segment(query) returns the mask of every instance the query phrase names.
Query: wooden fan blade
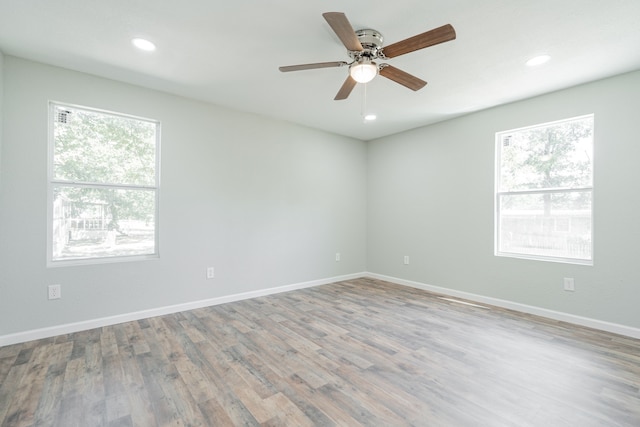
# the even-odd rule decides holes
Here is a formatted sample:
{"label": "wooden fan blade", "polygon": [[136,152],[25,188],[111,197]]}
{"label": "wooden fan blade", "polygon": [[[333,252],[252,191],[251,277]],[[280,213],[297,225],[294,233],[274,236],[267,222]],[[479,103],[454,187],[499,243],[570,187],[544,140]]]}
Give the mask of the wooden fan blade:
{"label": "wooden fan blade", "polygon": [[361,44],[345,14],[340,12],[328,12],[323,14],[323,16],[346,48],[351,51],[363,51],[363,48]]}
{"label": "wooden fan blade", "polygon": [[391,66],[387,64],[379,70],[379,74],[414,91],[418,90],[425,86],[427,82],[420,79],[395,67]]}
{"label": "wooden fan blade", "polygon": [[456,34],[454,28],[449,24],[437,28],[426,32],[387,46],[382,49],[383,55],[388,58],[392,58],[431,46],[456,39]]}
{"label": "wooden fan blade", "polygon": [[335,100],[342,100],[347,99],[350,94],[355,86],[356,86],[357,82],[349,75],[338,92],[334,99]]}
{"label": "wooden fan blade", "polygon": [[341,61],[334,62],[328,62],[318,63],[304,64],[289,66],[282,66],[278,68],[282,72],[287,72],[303,70],[316,69],[323,68],[340,67],[348,64],[347,62]]}

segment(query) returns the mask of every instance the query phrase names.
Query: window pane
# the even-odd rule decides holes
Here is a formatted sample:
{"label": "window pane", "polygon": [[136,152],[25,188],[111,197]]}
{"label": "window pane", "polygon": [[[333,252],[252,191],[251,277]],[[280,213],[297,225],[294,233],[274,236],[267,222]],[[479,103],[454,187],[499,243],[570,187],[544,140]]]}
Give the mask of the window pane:
{"label": "window pane", "polygon": [[592,187],[593,130],[593,116],[525,129],[501,135],[500,146],[500,173],[499,192],[537,189],[568,188]]}
{"label": "window pane", "polygon": [[506,195],[499,195],[500,208],[498,246],[498,252],[551,257],[586,260],[590,260],[592,255],[591,216],[591,191],[573,192],[538,194]]}
{"label": "window pane", "polygon": [[54,145],[53,176],[54,180],[111,184],[145,185],[150,186],[155,185],[156,143],[156,123],[148,121],[98,112],[61,106],[56,106],[53,120],[54,126]]}
{"label": "window pane", "polygon": [[155,228],[156,190],[105,189],[101,188],[54,186],[53,213],[53,260],[63,260],[89,258],[155,254]]}

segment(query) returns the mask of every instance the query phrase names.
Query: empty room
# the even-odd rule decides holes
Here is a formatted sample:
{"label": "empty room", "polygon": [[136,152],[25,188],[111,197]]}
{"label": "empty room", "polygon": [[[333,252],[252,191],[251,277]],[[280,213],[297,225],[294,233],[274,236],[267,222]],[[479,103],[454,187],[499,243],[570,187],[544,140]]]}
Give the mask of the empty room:
{"label": "empty room", "polygon": [[640,0],[446,1],[204,1],[0,1],[0,426],[49,426],[635,426],[640,425],[640,207]]}

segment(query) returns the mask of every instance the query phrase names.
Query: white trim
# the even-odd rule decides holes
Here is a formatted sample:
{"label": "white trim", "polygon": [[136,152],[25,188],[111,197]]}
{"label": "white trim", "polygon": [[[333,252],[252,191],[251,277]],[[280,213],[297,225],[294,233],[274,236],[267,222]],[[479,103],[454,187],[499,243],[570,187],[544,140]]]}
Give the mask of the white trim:
{"label": "white trim", "polygon": [[341,281],[365,277],[365,272],[345,275],[270,288],[185,303],[117,315],[78,322],[59,325],[11,334],[0,336],[0,347],[45,338],[117,324],[129,321],[133,321],[211,306],[247,299],[328,284]]}
{"label": "white trim", "polygon": [[0,336],[0,347],[75,332],[163,315],[263,296],[328,284],[341,281],[367,277],[425,290],[446,296],[461,298],[479,303],[491,305],[561,321],[640,339],[640,329],[614,323],[584,317],[528,305],[427,284],[369,272],[362,272],[288,285],[213,298],[124,314],[38,329]]}
{"label": "white trim", "polygon": [[[159,120],[85,106],[49,100],[48,105],[48,139],[47,182],[47,268],[120,262],[135,261],[150,259],[158,259],[160,255],[159,231],[160,227],[160,176],[161,124]],[[86,188],[146,191],[152,192],[155,200],[154,215],[154,244],[153,253],[111,256],[90,256],[75,258],[54,259],[53,248],[54,243],[53,230],[54,213],[53,208],[54,199],[53,195],[55,188]],[[155,169],[154,184],[148,185],[113,183],[105,183],[86,181],[71,181],[63,179],[54,179],[55,171],[54,165],[55,149],[55,123],[56,111],[60,108],[117,117],[144,122],[155,125],[155,158],[154,165]]]}
{"label": "white trim", "polygon": [[526,131],[538,128],[545,127],[549,127],[554,125],[558,125],[564,123],[586,119],[590,117],[594,117],[596,115],[593,113],[567,118],[552,121],[520,127],[502,131],[496,132],[496,134],[505,134],[517,132],[522,131]]}
{"label": "white trim", "polygon": [[386,281],[401,285],[417,288],[443,295],[461,298],[480,303],[487,304],[520,312],[539,316],[551,319],[622,335],[633,338],[640,339],[640,329],[624,325],[599,320],[570,314],[496,298],[483,296],[471,293],[426,284],[368,272],[366,276],[372,278]]}
{"label": "white trim", "polygon": [[[594,186],[594,170],[595,130],[595,113],[583,115],[519,128],[496,132],[495,137],[494,193],[494,256],[534,260],[593,266],[594,262]],[[589,211],[591,224],[590,229],[590,247],[591,251],[589,259],[561,257],[553,255],[512,252],[500,250],[501,242],[501,224],[503,216],[501,212],[501,199],[506,196],[532,195],[538,195],[562,193],[572,193],[574,192],[582,192],[591,194],[590,207]],[[573,188],[537,188],[506,191],[501,190],[502,170],[502,159],[505,137],[510,138],[514,133],[525,132],[535,129],[549,128],[561,124],[585,120],[591,120],[591,153],[589,157],[591,168],[591,185]]]}

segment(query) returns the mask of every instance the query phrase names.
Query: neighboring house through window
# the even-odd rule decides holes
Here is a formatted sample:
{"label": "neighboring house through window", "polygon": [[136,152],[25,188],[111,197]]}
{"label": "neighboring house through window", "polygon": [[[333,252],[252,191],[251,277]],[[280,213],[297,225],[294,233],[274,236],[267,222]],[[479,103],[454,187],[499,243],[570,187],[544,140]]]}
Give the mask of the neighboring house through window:
{"label": "neighboring house through window", "polygon": [[159,125],[157,121],[52,102],[49,108],[49,231],[48,248],[50,265],[64,264],[68,261],[91,260],[112,260],[124,257],[152,257],[158,255],[158,241]]}
{"label": "neighboring house through window", "polygon": [[590,115],[497,133],[496,138],[496,220],[495,255],[584,264],[593,264],[593,141],[594,115]]}

